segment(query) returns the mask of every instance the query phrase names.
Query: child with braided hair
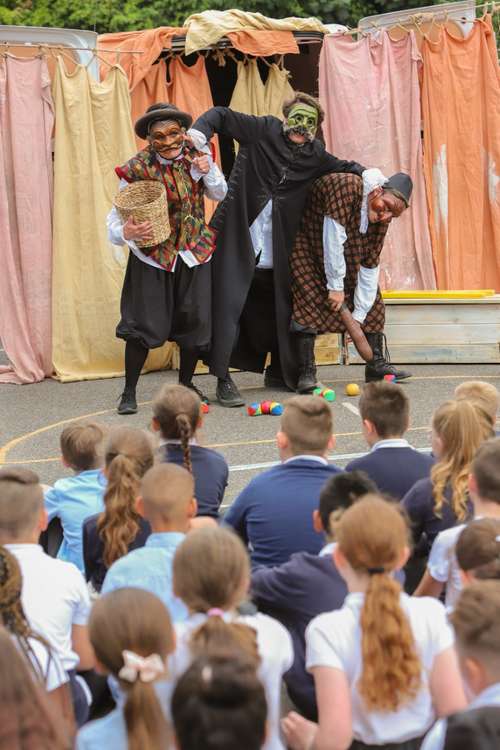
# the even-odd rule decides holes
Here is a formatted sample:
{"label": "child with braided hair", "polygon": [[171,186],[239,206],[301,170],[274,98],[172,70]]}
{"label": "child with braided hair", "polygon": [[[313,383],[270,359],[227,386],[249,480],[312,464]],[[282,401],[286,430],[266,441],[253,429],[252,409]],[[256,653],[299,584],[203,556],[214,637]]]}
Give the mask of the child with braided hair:
{"label": "child with braided hair", "polygon": [[85,520],[83,528],[83,550],[86,578],[98,593],[101,589],[106,573],[110,566],[129,551],[143,546],[150,533],[149,523],[142,518],[136,509],[140,481],[154,462],[154,455],[152,441],[146,432],[137,428],[119,427],[110,431],[105,447],[105,466],[104,473],[107,478],[107,486],[104,496],[104,509],[101,513],[91,516]]}
{"label": "child with braided hair", "polygon": [[220,453],[200,445],[196,439],[203,423],[202,402],[194,391],[182,385],[164,385],[158,393],[153,403],[152,429],[160,433],[160,449],[161,461],[182,465],[193,474],[195,481],[195,494],[198,506],[197,515],[217,519],[219,515],[218,511],[222,501],[228,480],[228,467],[224,458]]}
{"label": "child with braided hair", "polygon": [[2,677],[0,684],[0,750],[70,750],[72,743],[70,733],[64,728],[61,718],[57,718],[53,707],[48,700],[40,683],[34,680],[32,672],[13,641],[9,632],[0,626],[0,673]]}
{"label": "child with braided hair", "polygon": [[412,598],[403,593],[392,573],[404,565],[408,556],[408,529],[398,506],[370,494],[356,503],[343,514],[336,531],[337,545],[333,554],[336,567],[346,582],[349,592],[341,609],[320,615],[312,621],[306,632],[307,667],[314,676],[319,718],[317,725],[292,712],[282,723],[289,748],[293,750],[373,750],[384,748],[394,750],[417,750],[435,718],[464,708],[466,703],[453,644],[453,635],[443,605],[433,598]]}
{"label": "child with braided hair", "polygon": [[41,684],[49,694],[51,700],[66,717],[71,724],[73,720],[73,712],[71,704],[71,698],[68,688],[68,677],[58,657],[54,652],[45,638],[35,632],[28,621],[21,602],[22,584],[22,576],[18,561],[4,546],[0,545],[0,622],[10,634],[13,640],[26,661],[35,680]]}

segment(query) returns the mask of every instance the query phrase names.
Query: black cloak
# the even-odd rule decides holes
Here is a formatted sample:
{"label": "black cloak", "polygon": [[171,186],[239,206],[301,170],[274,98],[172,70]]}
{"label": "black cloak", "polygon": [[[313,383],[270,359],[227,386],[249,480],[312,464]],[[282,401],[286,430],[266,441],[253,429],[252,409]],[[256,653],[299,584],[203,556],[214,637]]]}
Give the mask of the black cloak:
{"label": "black cloak", "polygon": [[256,260],[249,228],[271,198],[273,202],[272,221],[275,304],[281,366],[284,380],[295,391],[298,374],[298,367],[290,328],[292,305],[289,259],[309,188],[316,178],[328,172],[348,172],[361,175],[365,168],[355,162],[341,160],[327,152],[322,142],[317,139],[302,146],[295,146],[285,137],[282,121],[272,116],[258,117],[239,113],[225,107],[214,107],[199,118],[192,126],[209,140],[215,133],[236,140],[240,147],[228,184],[227,195],[214,214],[210,225],[218,231],[217,247],[212,259],[212,345],[208,361],[210,372],[218,377],[224,377],[229,366],[249,371],[263,372],[266,353],[252,349],[239,333],[239,322],[255,271]]}

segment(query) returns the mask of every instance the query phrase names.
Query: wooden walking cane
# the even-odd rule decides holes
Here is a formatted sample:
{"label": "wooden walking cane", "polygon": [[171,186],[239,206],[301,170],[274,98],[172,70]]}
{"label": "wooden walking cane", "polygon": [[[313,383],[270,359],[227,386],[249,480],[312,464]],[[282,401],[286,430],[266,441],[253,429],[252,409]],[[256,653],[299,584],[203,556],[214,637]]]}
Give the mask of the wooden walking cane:
{"label": "wooden walking cane", "polygon": [[360,325],[353,317],[345,302],[343,302],[339,310],[340,316],[348,332],[357,351],[363,360],[367,363],[371,362],[373,358],[373,352]]}

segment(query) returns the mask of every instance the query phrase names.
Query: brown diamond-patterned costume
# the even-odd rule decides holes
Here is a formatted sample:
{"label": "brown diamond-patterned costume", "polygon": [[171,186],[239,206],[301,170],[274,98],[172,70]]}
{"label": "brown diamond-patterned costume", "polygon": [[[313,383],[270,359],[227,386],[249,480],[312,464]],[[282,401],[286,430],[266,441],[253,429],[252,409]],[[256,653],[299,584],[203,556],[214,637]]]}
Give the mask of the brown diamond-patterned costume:
{"label": "brown diamond-patterned costume", "polygon": [[[370,224],[364,236],[359,230],[363,187],[361,178],[353,174],[341,173],[332,173],[319,178],[314,184],[310,192],[290,260],[293,302],[293,321],[301,327],[319,334],[332,332],[343,333],[346,329],[338,313],[333,312],[328,297],[327,282],[324,267],[323,238],[323,217],[330,217],[344,227],[347,237],[344,247],[346,270],[344,281],[345,300],[350,310],[354,310],[354,295],[359,267],[375,268],[378,264],[388,226],[383,224]],[[385,320],[385,308],[379,287],[375,301],[363,324],[364,331],[368,333],[383,332]]]}

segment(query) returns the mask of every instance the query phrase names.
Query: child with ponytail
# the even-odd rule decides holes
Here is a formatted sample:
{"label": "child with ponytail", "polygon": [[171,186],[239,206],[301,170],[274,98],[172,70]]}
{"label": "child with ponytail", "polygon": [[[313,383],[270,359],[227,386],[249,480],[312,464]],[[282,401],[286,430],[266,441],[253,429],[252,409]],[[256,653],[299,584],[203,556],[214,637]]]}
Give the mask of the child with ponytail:
{"label": "child with ponytail", "polygon": [[182,465],[192,474],[195,480],[195,494],[198,506],[197,515],[218,519],[218,513],[228,481],[228,466],[222,454],[198,444],[197,435],[203,424],[202,403],[199,397],[193,390],[181,385],[164,385],[157,395],[153,403],[152,428],[160,434],[160,453],[162,461]]}
{"label": "child with ponytail", "polygon": [[144,430],[126,427],[119,427],[110,431],[105,447],[105,467],[104,472],[108,482],[104,497],[104,511],[86,519],[83,528],[83,546],[86,578],[97,592],[100,592],[108,568],[118,559],[124,556],[129,551],[143,546],[150,533],[149,523],[140,516],[135,507],[141,479],[154,462],[153,442]]}
{"label": "child with ponytail", "polygon": [[167,658],[174,646],[174,636],[168,611],[160,600],[149,592],[133,588],[123,588],[100,597],[93,606],[89,623],[90,640],[95,651],[97,670],[104,674],[112,675],[118,682],[125,699],[110,714],[83,727],[77,735],[76,750],[168,750],[171,738],[170,729],[161,707],[155,687],[156,682],[165,679]]}
{"label": "child with ponytail", "polygon": [[290,635],[280,623],[263,614],[244,616],[238,614],[237,608],[245,599],[250,581],[250,570],[248,554],[241,540],[232,532],[224,528],[212,527],[199,529],[188,535],[176,552],[173,569],[174,592],[187,606],[189,613],[187,621],[175,625],[177,646],[170,662],[172,677],[180,677],[195,658],[204,655],[232,652],[251,660],[265,688],[268,707],[268,733],[264,750],[284,750],[279,734],[280,698],[282,675],[292,666],[293,652]]}
{"label": "child with ponytail", "polygon": [[453,643],[453,636],[442,603],[432,598],[412,598],[404,594],[392,574],[405,563],[409,553],[406,524],[397,506],[376,496],[368,496],[356,503],[343,514],[336,531],[337,545],[334,551],[335,564],[347,584],[349,592],[342,609],[315,617],[306,632],[307,666],[315,681],[319,718],[317,725],[292,712],[282,723],[289,746],[295,750],[362,750],[366,748],[389,748],[393,750],[418,750],[425,734],[437,716],[443,716],[466,706]]}
{"label": "child with ponytail", "polygon": [[415,546],[420,546],[421,555],[426,557],[438,533],[453,526],[458,522],[462,523],[470,517],[472,508],[468,492],[468,476],[473,458],[481,444],[494,435],[490,416],[480,404],[462,400],[451,400],[442,404],[434,413],[432,421],[432,447],[436,462],[431,470],[430,477],[419,480],[401,501],[410,518]]}

